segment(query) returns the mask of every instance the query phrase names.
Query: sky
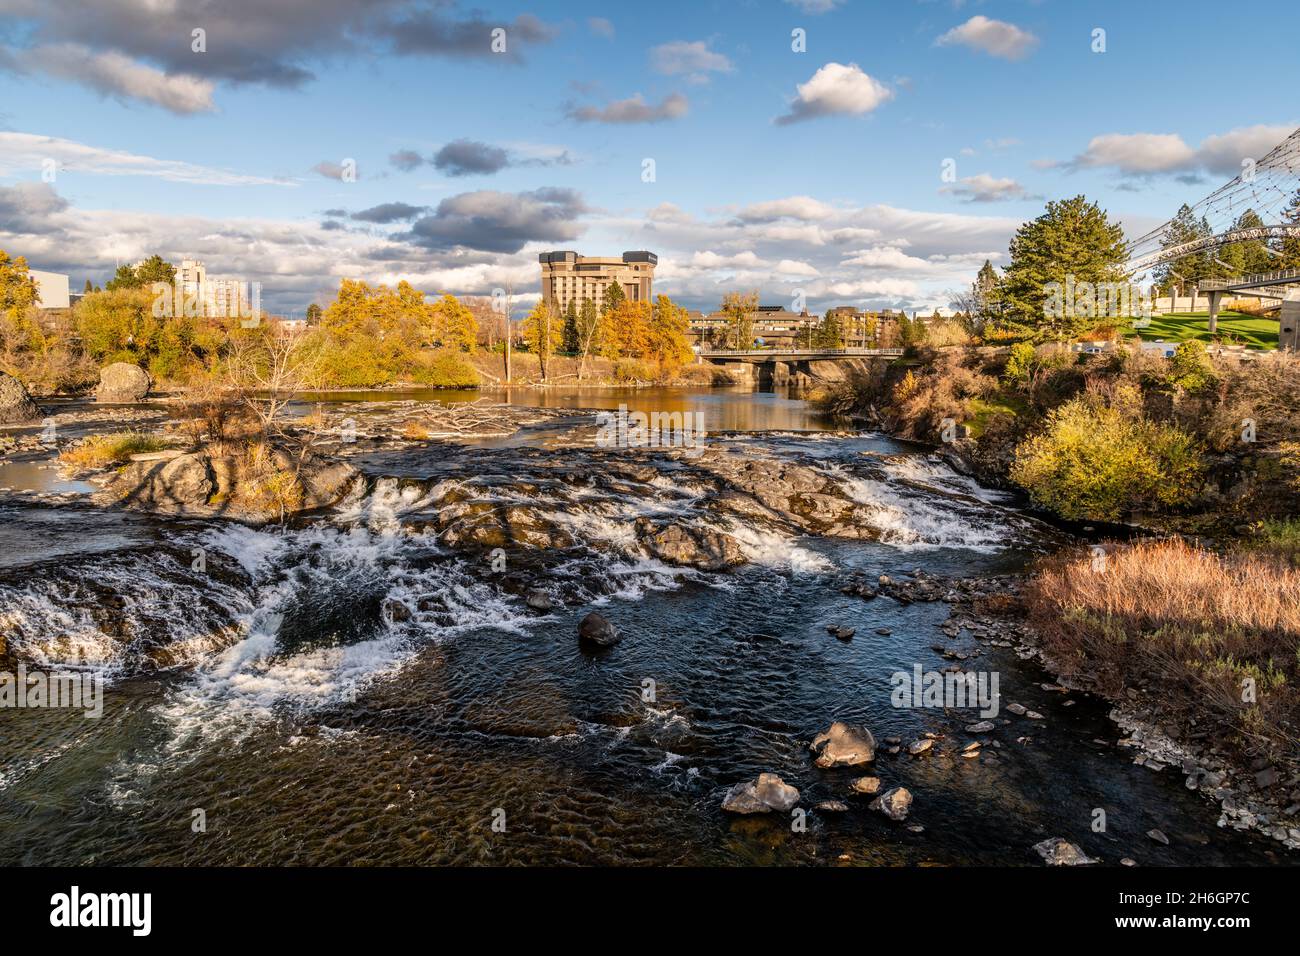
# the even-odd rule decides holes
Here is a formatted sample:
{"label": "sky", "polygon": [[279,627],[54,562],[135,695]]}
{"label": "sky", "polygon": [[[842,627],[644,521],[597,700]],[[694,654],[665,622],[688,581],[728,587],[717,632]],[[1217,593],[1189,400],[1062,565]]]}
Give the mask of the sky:
{"label": "sky", "polygon": [[1049,200],[1085,193],[1136,237],[1208,194],[1300,126],[1294,46],[1300,9],[1292,0],[1253,4],[1249,16],[1207,0],[699,0],[635,5],[587,2],[462,4],[441,0],[0,0],[0,248],[37,268],[103,284],[119,264],[155,254],[203,259],[210,275],[261,283],[263,306],[289,316],[330,301],[342,277],[392,284],[404,279],[431,294],[484,295],[509,285],[524,302],[539,292],[538,252],[558,248],[599,256],[646,248],[660,256],[654,289],[690,307],[712,310],[728,290],[757,290],[768,304],[923,309],[946,306],[986,259],[1004,267],[1009,238]]}

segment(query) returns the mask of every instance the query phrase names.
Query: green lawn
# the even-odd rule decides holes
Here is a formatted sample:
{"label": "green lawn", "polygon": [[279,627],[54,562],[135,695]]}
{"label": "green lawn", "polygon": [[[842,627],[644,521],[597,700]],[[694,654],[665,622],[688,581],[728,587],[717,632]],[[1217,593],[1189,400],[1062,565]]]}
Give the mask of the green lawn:
{"label": "green lawn", "polygon": [[[1218,335],[1225,344],[1239,344],[1258,349],[1274,349],[1278,348],[1279,324],[1277,319],[1259,318],[1230,311],[1222,311],[1218,318]],[[1198,339],[1208,342],[1211,338],[1208,329],[1208,312],[1185,314],[1177,313],[1151,317],[1149,326],[1135,330],[1130,321],[1121,327],[1125,336],[1137,334],[1145,341],[1161,340],[1171,342]]]}

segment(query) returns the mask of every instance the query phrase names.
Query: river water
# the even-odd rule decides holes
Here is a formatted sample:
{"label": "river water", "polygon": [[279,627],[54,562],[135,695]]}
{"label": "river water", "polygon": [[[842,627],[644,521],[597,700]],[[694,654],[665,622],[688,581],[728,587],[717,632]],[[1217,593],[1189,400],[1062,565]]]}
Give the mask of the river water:
{"label": "river water", "polygon": [[[630,530],[641,515],[722,526],[696,476],[671,461],[639,455],[640,477],[614,474],[610,460],[534,442],[366,454],[356,461],[372,479],[368,493],[328,514],[262,530],[219,522],[169,520],[92,508],[68,488],[55,498],[0,491],[0,619],[14,663],[99,675],[108,683],[102,718],[55,710],[0,710],[0,864],[1038,864],[1032,844],[1059,835],[1112,865],[1127,855],[1143,864],[1287,863],[1268,840],[1216,827],[1217,809],[1185,788],[1176,770],[1157,772],[1133,764],[1100,700],[1042,689],[1051,677],[1010,649],[985,645],[968,667],[998,672],[1003,702],[1018,701],[1046,719],[999,726],[977,760],[960,757],[974,713],[891,707],[891,673],[943,668],[945,603],[867,601],[840,592],[849,575],[995,575],[1017,570],[1063,541],[1061,533],[1022,514],[1021,503],[957,475],[923,449],[842,430],[797,400],[737,390],[515,390],[508,399],[524,405],[701,412],[725,455],[805,463],[840,482],[875,526],[874,541],[792,534],[766,522],[729,526],[749,560],[737,570],[713,572],[670,566],[647,556]],[[848,788],[861,771],[816,769],[807,742],[834,719],[857,721],[904,746],[868,771],[916,796],[906,824],[889,821]],[[572,542],[542,549],[511,541],[502,568],[439,539],[438,513],[463,501],[532,515]],[[783,814],[735,819],[719,809],[728,787],[772,770],[802,791],[802,825]],[[596,608],[626,636],[615,648],[593,653],[576,642],[577,621]],[[0,485],[51,491],[46,471],[10,472]],[[559,605],[543,614],[525,606],[524,586],[544,589]],[[929,732],[937,737],[930,754],[911,759],[905,745]],[[484,397],[382,393],[384,400],[469,400]],[[302,402],[370,402],[375,393],[333,394]],[[848,802],[847,813],[810,810],[827,798]],[[828,623],[857,629],[850,642],[828,636]],[[1166,847],[1144,836],[1153,827],[1170,836]],[[1106,831],[1094,832],[1097,808],[1106,810]]]}

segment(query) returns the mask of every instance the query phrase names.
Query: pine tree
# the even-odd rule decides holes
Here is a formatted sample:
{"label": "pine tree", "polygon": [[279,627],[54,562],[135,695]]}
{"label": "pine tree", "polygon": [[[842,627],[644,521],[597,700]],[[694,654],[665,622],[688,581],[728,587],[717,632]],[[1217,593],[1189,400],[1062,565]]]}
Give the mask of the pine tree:
{"label": "pine tree", "polygon": [[[1279,256],[1274,264],[1274,268],[1285,269],[1300,268],[1300,231],[1286,236],[1278,244]],[[1300,227],[1300,190],[1297,190],[1283,216],[1284,224]]]}
{"label": "pine tree", "polygon": [[576,300],[571,298],[564,315],[562,350],[571,355],[576,355],[580,350],[580,341]]}
{"label": "pine tree", "polygon": [[626,296],[621,283],[616,281],[610,283],[605,290],[600,311],[602,317],[606,316],[626,300]]}
{"label": "pine tree", "polygon": [[1043,215],[1021,226],[1010,244],[1010,262],[1003,275],[1000,297],[1006,308],[1005,319],[1011,326],[1033,334],[1036,338],[1062,340],[1080,334],[1096,324],[1095,317],[1070,309],[1047,309],[1054,282],[1057,289],[1065,289],[1068,279],[1076,283],[1104,283],[1119,282],[1124,279],[1123,266],[1127,258],[1122,227],[1111,222],[1101,208],[1081,195],[1067,200],[1049,202]]}

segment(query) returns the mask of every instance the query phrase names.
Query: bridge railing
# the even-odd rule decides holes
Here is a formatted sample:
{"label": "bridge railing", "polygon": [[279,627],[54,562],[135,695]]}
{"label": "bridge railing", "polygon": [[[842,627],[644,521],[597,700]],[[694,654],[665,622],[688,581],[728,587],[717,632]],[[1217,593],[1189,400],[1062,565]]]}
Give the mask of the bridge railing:
{"label": "bridge railing", "polygon": [[904,354],[903,348],[842,348],[838,349],[718,349],[702,350],[696,353],[701,357],[746,357],[789,356],[810,356],[814,355],[837,356],[869,355],[896,356]]}
{"label": "bridge railing", "polygon": [[1201,292],[1225,290],[1256,285],[1275,284],[1291,281],[1300,282],[1300,268],[1290,268],[1265,273],[1253,274],[1229,280],[1204,280],[1198,283],[1198,288]]}

